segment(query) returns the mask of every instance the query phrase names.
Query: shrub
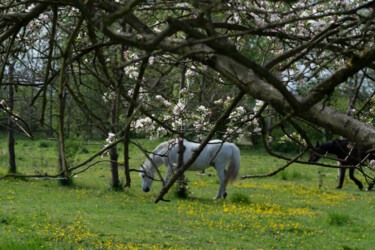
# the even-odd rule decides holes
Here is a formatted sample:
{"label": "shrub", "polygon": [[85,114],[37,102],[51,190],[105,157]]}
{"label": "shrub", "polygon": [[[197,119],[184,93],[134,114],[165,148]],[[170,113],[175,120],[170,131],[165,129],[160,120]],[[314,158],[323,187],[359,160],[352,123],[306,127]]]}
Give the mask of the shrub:
{"label": "shrub", "polygon": [[327,221],[329,225],[344,226],[342,225],[348,224],[350,223],[350,219],[348,215],[337,212],[329,212],[328,214]]}
{"label": "shrub", "polygon": [[46,142],[42,141],[39,143],[39,147],[42,148],[48,148],[50,145]]}
{"label": "shrub", "polygon": [[82,144],[83,143],[79,140],[71,139],[67,139],[65,142],[65,151],[66,161],[68,166],[72,166],[74,164],[75,158],[76,155],[78,151]]}
{"label": "shrub", "polygon": [[80,154],[88,154],[89,152],[89,150],[85,147],[84,147],[80,150]]}
{"label": "shrub", "polygon": [[287,171],[283,170],[282,170],[280,174],[280,179],[283,180],[288,180],[288,175]]}
{"label": "shrub", "polygon": [[230,202],[236,203],[240,203],[247,204],[251,203],[249,197],[241,193],[237,193],[239,192],[232,194],[230,200],[232,201]]}
{"label": "shrub", "polygon": [[190,193],[188,189],[188,185],[187,185],[189,181],[188,180],[186,177],[184,177],[180,179],[176,182],[176,185],[175,192],[174,192],[176,197],[184,199],[188,198],[188,197]]}

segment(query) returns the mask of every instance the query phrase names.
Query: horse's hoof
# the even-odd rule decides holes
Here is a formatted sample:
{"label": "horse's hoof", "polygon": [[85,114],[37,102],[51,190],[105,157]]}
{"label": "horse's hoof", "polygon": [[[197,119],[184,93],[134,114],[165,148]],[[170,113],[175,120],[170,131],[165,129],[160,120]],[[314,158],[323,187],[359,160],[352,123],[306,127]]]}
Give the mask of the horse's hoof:
{"label": "horse's hoof", "polygon": [[342,186],[337,186],[336,189],[342,189]]}
{"label": "horse's hoof", "polygon": [[227,193],[225,192],[223,195],[224,200],[227,196]]}

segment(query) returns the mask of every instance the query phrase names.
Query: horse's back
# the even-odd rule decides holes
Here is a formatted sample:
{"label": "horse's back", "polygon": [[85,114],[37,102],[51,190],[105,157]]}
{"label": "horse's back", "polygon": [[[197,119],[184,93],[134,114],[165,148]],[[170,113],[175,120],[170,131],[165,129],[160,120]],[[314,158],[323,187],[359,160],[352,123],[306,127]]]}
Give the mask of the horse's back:
{"label": "horse's back", "polygon": [[[216,139],[217,140],[211,140],[202,151],[198,157],[194,162],[188,169],[190,171],[196,171],[205,169],[211,166],[216,166],[222,164],[227,164],[232,156],[233,152],[233,144]],[[184,139],[185,152],[184,150],[183,161],[186,162],[189,160],[198,149],[200,145],[199,143],[191,142]],[[177,166],[178,154],[178,146],[176,142],[168,154],[168,160],[173,166]]]}

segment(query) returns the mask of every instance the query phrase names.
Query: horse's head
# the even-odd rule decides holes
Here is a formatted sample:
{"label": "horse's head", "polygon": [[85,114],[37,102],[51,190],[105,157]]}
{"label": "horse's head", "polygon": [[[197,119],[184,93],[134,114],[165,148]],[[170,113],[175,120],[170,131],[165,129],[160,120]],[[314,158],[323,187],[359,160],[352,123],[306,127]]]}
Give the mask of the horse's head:
{"label": "horse's head", "polygon": [[150,191],[154,176],[154,171],[149,170],[149,168],[146,168],[148,167],[141,164],[140,166],[142,171],[139,175],[142,179],[142,188],[144,192],[148,192]]}
{"label": "horse's head", "polygon": [[317,162],[320,158],[319,154],[320,155],[322,155],[326,153],[326,151],[320,146],[322,145],[318,143],[320,142],[316,142],[315,146],[314,147],[314,151],[316,152],[311,152],[308,159],[309,162]]}

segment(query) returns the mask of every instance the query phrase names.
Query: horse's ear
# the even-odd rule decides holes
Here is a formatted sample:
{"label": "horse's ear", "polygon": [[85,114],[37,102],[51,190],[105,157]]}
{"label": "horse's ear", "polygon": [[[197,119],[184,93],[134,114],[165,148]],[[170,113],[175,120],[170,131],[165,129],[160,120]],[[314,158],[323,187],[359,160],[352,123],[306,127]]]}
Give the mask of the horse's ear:
{"label": "horse's ear", "polygon": [[140,167],[143,171],[145,169],[143,165],[144,164],[140,164]]}

